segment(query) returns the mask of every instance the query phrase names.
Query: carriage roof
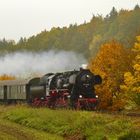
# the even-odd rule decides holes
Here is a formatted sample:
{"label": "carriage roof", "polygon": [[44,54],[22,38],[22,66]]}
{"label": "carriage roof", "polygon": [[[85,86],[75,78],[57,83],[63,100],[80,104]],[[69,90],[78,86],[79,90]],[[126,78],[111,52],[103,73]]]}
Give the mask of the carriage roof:
{"label": "carriage roof", "polygon": [[22,85],[29,84],[27,83],[31,80],[27,79],[29,80],[23,80],[17,79],[19,80],[6,80],[0,81],[0,86],[9,85],[9,86],[12,85]]}

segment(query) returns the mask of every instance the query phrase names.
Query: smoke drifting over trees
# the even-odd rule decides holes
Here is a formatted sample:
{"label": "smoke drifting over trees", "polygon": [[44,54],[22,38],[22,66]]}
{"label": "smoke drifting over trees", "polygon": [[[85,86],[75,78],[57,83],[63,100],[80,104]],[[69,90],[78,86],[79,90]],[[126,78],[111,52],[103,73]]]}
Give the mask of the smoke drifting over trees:
{"label": "smoke drifting over trees", "polygon": [[7,74],[7,75],[11,75],[25,77],[30,76],[33,74],[39,75],[44,74],[50,72],[61,72],[67,70],[78,69],[79,67],[82,63],[86,63],[86,61],[82,55],[74,53],[75,52],[68,52],[64,51],[58,52],[53,51],[49,51],[47,52],[34,53],[28,52],[17,52],[8,54],[4,54],[6,55],[0,57],[0,67],[1,65],[0,71],[0,75]]}

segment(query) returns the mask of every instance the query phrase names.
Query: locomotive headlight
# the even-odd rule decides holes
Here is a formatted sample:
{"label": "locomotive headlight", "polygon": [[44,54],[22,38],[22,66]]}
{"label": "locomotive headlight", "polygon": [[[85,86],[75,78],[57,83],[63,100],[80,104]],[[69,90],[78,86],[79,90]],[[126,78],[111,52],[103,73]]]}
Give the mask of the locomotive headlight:
{"label": "locomotive headlight", "polygon": [[98,98],[98,95],[96,95],[96,98]]}
{"label": "locomotive headlight", "polygon": [[79,98],[82,98],[82,95],[79,95]]}
{"label": "locomotive headlight", "polygon": [[69,95],[66,97],[70,98],[72,96]]}

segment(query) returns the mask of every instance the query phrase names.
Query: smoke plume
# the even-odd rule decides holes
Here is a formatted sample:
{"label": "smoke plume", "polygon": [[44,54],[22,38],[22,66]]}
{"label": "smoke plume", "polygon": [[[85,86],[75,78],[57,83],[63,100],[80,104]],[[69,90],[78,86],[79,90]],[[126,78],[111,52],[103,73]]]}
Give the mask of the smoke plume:
{"label": "smoke plume", "polygon": [[82,55],[71,52],[62,51],[58,52],[53,51],[50,51],[46,52],[35,53],[27,52],[18,52],[2,55],[4,56],[0,56],[0,75],[6,74],[8,75],[12,75],[18,77],[27,77],[35,75],[42,75],[51,72],[60,72],[68,70],[79,69],[80,65],[87,62],[86,61],[85,59]]}

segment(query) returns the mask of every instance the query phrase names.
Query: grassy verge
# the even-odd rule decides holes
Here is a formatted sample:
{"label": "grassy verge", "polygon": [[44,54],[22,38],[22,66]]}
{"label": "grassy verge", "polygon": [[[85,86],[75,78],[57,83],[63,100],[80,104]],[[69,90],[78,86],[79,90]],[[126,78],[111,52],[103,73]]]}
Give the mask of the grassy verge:
{"label": "grassy verge", "polygon": [[48,133],[42,131],[29,128],[23,126],[9,121],[2,119],[0,119],[0,140],[26,140],[24,139],[29,140],[63,140],[63,138],[57,135],[52,134],[48,134]]}
{"label": "grassy verge", "polygon": [[107,139],[112,140],[117,139],[124,140],[128,138],[126,137],[132,138],[136,138],[133,140],[137,140],[140,139],[140,131],[139,133],[140,125],[140,119],[138,118],[132,118],[121,115],[115,115],[99,114],[95,112],[78,111],[66,110],[51,110],[44,108],[33,108],[22,106],[17,106],[13,107],[0,107],[1,118],[7,120],[14,122],[26,127],[33,128],[37,130],[57,135],[59,135],[66,138],[66,139],[77,140],[75,139],[100,140]]}
{"label": "grassy verge", "polygon": [[0,106],[0,140],[26,140],[24,139],[29,140],[63,140],[64,138],[55,134],[51,134],[40,130],[32,129],[34,128],[29,128],[25,126],[18,124],[13,121],[11,121],[7,119],[3,119],[3,118],[11,109],[18,108],[16,107],[6,107],[6,108],[2,106]]}

